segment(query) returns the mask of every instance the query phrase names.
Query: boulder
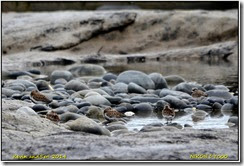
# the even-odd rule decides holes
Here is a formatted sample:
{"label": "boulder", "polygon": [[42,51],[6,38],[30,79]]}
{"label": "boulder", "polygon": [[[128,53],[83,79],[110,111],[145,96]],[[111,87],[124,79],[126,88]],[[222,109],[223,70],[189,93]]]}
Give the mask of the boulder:
{"label": "boulder", "polygon": [[130,84],[129,82],[128,88],[128,92],[131,93],[135,93],[144,94],[148,92],[145,90],[145,89],[138,85],[132,82]]}
{"label": "boulder", "polygon": [[106,105],[110,106],[111,104],[106,98],[100,95],[92,95],[94,96],[89,96],[83,99],[85,100],[93,105],[98,105],[96,106],[102,105]]}
{"label": "boulder", "polygon": [[69,81],[73,79],[73,76],[71,72],[64,70],[56,70],[52,72],[50,78],[51,84],[54,84],[55,82],[55,80],[62,78],[66,80],[67,81]]}
{"label": "boulder", "polygon": [[134,106],[134,108],[133,112],[134,112],[136,116],[141,117],[148,117],[152,114],[153,110],[153,108],[150,104],[146,103],[141,103]]}
{"label": "boulder", "polygon": [[191,95],[188,94],[180,91],[176,91],[168,89],[162,89],[159,95],[160,97],[164,97],[168,95],[180,97],[185,98],[191,98]]}
{"label": "boulder", "polygon": [[185,92],[186,93],[191,94],[192,92],[192,88],[198,88],[200,90],[205,91],[205,89],[201,86],[197,84],[193,83],[191,83],[183,82],[179,84],[172,88],[172,90]]}
{"label": "boulder", "polygon": [[81,91],[82,90],[89,89],[89,87],[87,85],[76,80],[72,80],[70,81],[66,84],[64,88],[67,90]]}
{"label": "boulder", "polygon": [[174,96],[168,95],[164,97],[161,99],[167,102],[171,105],[171,107],[179,109],[183,109],[188,107],[190,106],[186,106],[188,105],[183,101],[176,97]]}
{"label": "boulder", "polygon": [[210,90],[205,93],[210,97],[217,97],[225,99],[231,99],[232,97],[233,96],[229,93],[230,92],[226,90],[222,90],[214,89],[215,90]]}
{"label": "boulder", "polygon": [[164,77],[159,73],[152,73],[148,75],[154,83],[155,85],[155,89],[159,89],[168,88],[167,82],[166,81]]}

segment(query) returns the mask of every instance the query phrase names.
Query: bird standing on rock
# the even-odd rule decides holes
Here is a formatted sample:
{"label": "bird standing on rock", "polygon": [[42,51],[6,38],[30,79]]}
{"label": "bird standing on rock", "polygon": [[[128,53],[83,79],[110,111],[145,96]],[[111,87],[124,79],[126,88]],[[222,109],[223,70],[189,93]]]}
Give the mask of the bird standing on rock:
{"label": "bird standing on rock", "polygon": [[35,103],[38,104],[48,104],[53,101],[45,95],[40,92],[37,90],[33,90],[30,95],[31,100]]}
{"label": "bird standing on rock", "polygon": [[203,91],[196,88],[192,88],[192,95],[191,93],[192,97],[196,98],[204,96],[205,97],[209,96],[204,92]]}
{"label": "bird standing on rock", "polygon": [[109,107],[105,109],[103,113],[105,119],[110,122],[116,121],[120,119],[120,118],[127,117],[125,115],[110,107]]}
{"label": "bird standing on rock", "polygon": [[173,120],[175,116],[175,112],[173,108],[169,108],[171,107],[169,105],[165,105],[164,110],[163,108],[162,113],[163,119],[164,117],[167,121],[166,124],[168,124],[169,120],[172,124],[172,120]]}

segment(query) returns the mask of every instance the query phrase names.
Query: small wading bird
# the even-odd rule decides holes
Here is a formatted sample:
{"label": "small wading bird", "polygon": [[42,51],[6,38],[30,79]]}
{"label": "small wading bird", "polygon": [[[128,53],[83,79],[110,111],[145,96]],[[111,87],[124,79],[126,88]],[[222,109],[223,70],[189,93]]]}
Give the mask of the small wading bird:
{"label": "small wading bird", "polygon": [[35,103],[38,104],[48,104],[53,101],[45,95],[41,93],[37,90],[33,90],[30,95],[31,100]]}
{"label": "small wading bird", "polygon": [[60,119],[57,113],[52,110],[50,111],[46,114],[46,118],[52,121],[56,122],[60,121]]}
{"label": "small wading bird", "polygon": [[196,98],[204,96],[205,97],[209,96],[204,92],[203,91],[198,89],[195,87],[196,88],[192,88],[192,95],[191,93],[192,97]]}
{"label": "small wading bird", "polygon": [[105,109],[103,114],[105,119],[109,122],[111,122],[119,120],[124,117],[126,117],[125,115],[110,107],[109,107]]}
{"label": "small wading bird", "polygon": [[165,105],[163,111],[162,109],[162,113],[163,119],[164,117],[167,121],[166,124],[170,123],[169,122],[169,120],[171,124],[172,123],[172,119],[173,120],[175,116],[175,112],[173,108],[169,108],[171,107],[169,105]]}

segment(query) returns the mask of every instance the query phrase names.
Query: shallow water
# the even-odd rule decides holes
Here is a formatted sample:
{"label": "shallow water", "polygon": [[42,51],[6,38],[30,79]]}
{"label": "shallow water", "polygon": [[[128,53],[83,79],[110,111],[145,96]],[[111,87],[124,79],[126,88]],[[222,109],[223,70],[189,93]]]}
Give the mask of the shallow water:
{"label": "shallow water", "polygon": [[[193,122],[191,118],[191,116],[190,114],[177,119],[176,119],[171,122],[176,123],[178,123],[184,126],[184,124],[188,124],[192,126],[192,128],[197,129],[202,129],[225,128],[229,128],[229,126],[225,124],[228,122],[229,116],[224,116],[220,118],[215,118],[207,117],[202,121],[197,122]],[[153,123],[165,123],[167,122],[163,119],[159,119],[156,117],[150,117],[146,118],[135,118],[127,123],[126,126],[130,131],[137,130],[139,130],[146,125]]]}

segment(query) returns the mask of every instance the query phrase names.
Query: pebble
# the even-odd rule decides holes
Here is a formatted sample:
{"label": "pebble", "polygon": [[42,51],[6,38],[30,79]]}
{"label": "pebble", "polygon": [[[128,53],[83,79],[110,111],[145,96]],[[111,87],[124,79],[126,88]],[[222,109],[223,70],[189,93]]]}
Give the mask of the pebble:
{"label": "pebble", "polygon": [[153,110],[153,108],[150,104],[146,103],[141,103],[134,106],[134,108],[133,112],[134,112],[136,116],[143,117],[148,117],[152,114]]}

